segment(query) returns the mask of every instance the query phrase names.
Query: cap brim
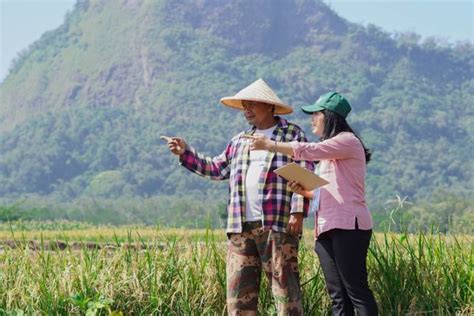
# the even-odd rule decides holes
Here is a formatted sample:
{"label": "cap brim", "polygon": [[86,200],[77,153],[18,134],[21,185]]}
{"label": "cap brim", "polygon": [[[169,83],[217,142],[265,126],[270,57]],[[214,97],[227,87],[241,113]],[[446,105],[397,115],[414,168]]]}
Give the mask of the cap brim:
{"label": "cap brim", "polygon": [[312,114],[312,113],[321,111],[325,109],[325,108],[315,104],[310,105],[302,106],[301,109],[304,113],[308,114]]}
{"label": "cap brim", "polygon": [[275,114],[281,115],[290,114],[294,111],[293,110],[290,106],[276,102],[271,101],[267,100],[256,99],[246,98],[239,99],[231,97],[225,97],[220,100],[221,104],[232,108],[240,110],[244,110],[242,103],[242,101],[252,101],[273,105],[275,105]]}

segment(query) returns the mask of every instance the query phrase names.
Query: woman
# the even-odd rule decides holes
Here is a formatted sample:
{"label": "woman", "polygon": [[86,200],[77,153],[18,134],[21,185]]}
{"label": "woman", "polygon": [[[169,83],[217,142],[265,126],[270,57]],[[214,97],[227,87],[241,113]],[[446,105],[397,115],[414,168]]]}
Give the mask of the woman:
{"label": "woman", "polygon": [[332,304],[333,315],[354,315],[354,308],[358,311],[358,315],[377,315],[378,311],[376,302],[367,282],[366,258],[372,233],[372,218],[365,201],[365,184],[366,164],[370,161],[371,153],[364,145],[358,136],[347,123],[346,118],[351,109],[349,102],[340,93],[330,92],[321,96],[314,104],[302,107],[303,112],[312,115],[312,132],[320,137],[321,143],[305,143],[293,142],[287,143],[275,142],[261,135],[250,136],[252,150],[271,150],[292,156],[297,160],[308,160],[319,161],[317,169],[320,176],[329,181],[327,185],[314,192],[305,191],[298,183],[290,182],[290,188],[297,193],[309,198],[313,199],[313,208],[317,210],[316,217],[316,235],[315,250],[319,258]]}

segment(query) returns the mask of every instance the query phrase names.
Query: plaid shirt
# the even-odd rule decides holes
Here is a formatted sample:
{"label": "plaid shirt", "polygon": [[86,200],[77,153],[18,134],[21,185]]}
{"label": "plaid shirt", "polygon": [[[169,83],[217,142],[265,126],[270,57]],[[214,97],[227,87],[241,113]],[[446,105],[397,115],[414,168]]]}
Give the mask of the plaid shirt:
{"label": "plaid shirt", "polygon": [[[199,175],[215,180],[224,180],[229,179],[229,191],[227,233],[242,233],[242,226],[245,221],[246,194],[245,189],[246,175],[250,160],[249,142],[240,136],[255,132],[256,127],[252,128],[233,137],[222,154],[213,158],[203,156],[190,147],[180,156],[180,163],[189,170]],[[270,230],[286,232],[290,213],[303,213],[306,218],[311,201],[298,194],[294,194],[289,188],[286,180],[276,175],[273,171],[278,168],[291,162],[291,157],[278,153],[268,152],[265,161],[265,165],[259,179],[258,196],[262,202],[263,218],[263,226],[265,230]],[[273,133],[271,139],[284,142],[296,141],[308,142],[302,129],[284,119],[279,118],[279,122]],[[300,165],[310,170],[314,170],[313,163],[308,161],[299,161]]]}

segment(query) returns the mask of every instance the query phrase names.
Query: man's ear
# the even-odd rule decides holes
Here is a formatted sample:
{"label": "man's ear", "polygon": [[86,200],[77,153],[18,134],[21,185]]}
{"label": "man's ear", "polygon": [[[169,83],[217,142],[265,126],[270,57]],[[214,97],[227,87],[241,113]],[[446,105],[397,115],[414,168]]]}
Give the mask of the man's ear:
{"label": "man's ear", "polygon": [[275,105],[271,105],[270,110],[271,108],[271,113],[275,114]]}

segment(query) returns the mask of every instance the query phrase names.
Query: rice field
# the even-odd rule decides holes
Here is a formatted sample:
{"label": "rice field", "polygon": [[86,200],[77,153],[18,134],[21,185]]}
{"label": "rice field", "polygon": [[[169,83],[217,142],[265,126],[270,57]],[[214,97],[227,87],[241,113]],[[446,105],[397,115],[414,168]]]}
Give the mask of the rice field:
{"label": "rice field", "polygon": [[[104,226],[100,227],[79,223],[19,223],[0,224],[0,315],[68,315],[72,314],[87,315],[225,315],[225,271],[226,237],[224,230],[191,230],[133,226],[121,227]],[[469,236],[447,236],[435,234],[412,234],[376,233],[371,245],[368,264],[371,287],[378,302],[381,315],[473,315],[474,309],[473,268],[473,238]],[[300,251],[300,267],[305,315],[330,315],[330,305],[316,255],[313,251],[312,232],[307,231],[302,239]],[[264,279],[260,300],[260,314],[270,315],[276,312]]]}

